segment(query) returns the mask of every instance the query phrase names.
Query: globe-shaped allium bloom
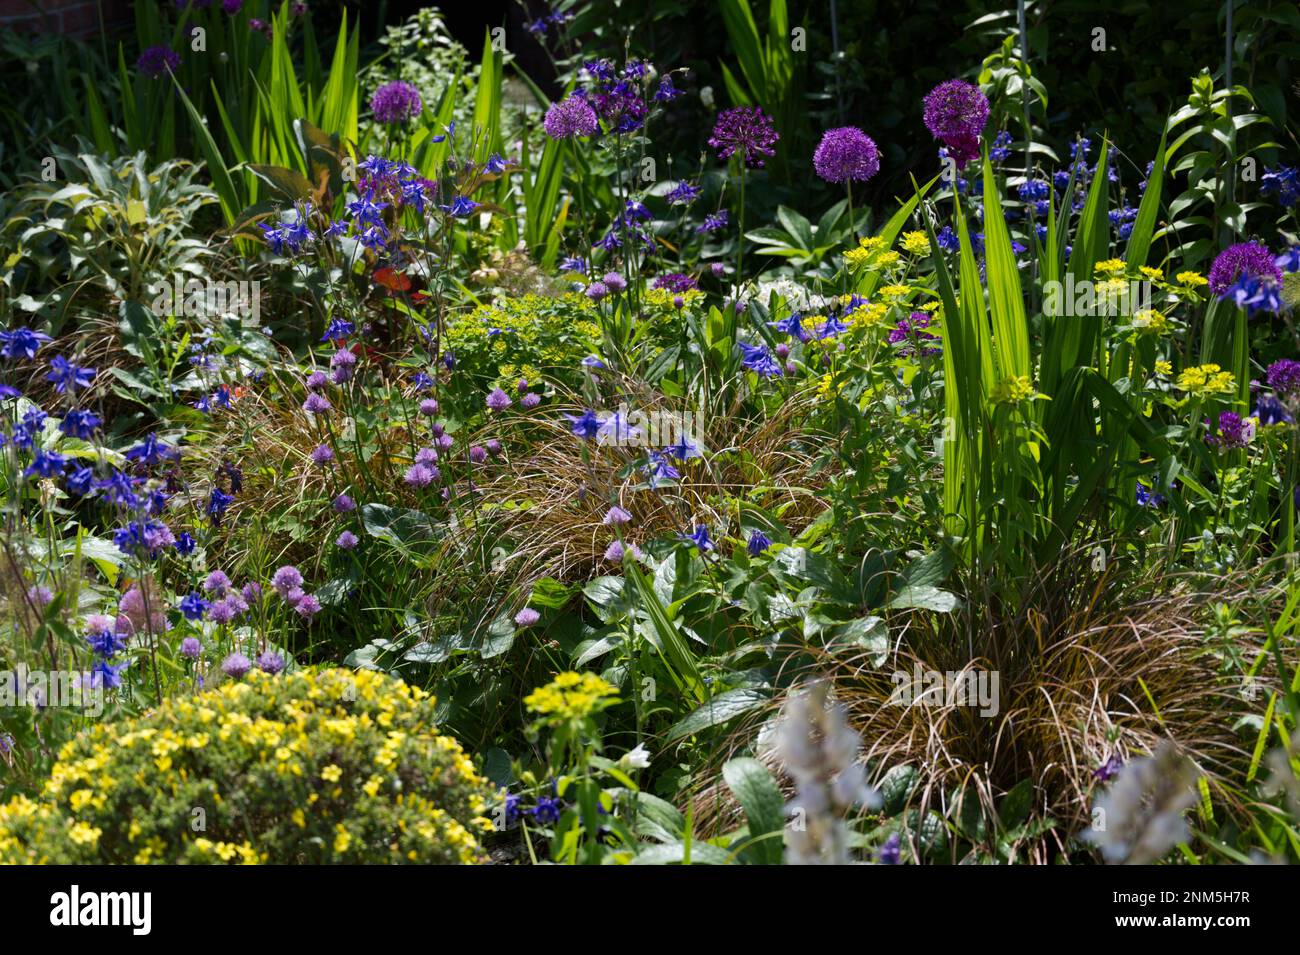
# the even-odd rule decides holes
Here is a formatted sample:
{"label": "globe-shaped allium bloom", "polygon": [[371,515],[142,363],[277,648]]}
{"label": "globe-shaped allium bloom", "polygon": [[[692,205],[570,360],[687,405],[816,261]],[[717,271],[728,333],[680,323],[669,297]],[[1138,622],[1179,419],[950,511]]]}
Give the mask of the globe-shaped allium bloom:
{"label": "globe-shaped allium bloom", "polygon": [[814,153],[813,162],[817,174],[826,181],[841,184],[852,181],[866,181],[876,175],[880,168],[880,152],[875,142],[857,127],[840,127],[826,131]]}
{"label": "globe-shaped allium bloom", "polygon": [[1289,359],[1281,359],[1268,366],[1267,373],[1267,384],[1281,395],[1289,395],[1300,393],[1300,362]]}
{"label": "globe-shaped allium bloom", "polygon": [[1255,424],[1251,419],[1242,417],[1234,412],[1225,411],[1219,414],[1217,434],[1208,434],[1205,439],[1212,445],[1226,450],[1243,448],[1250,444],[1255,435]]}
{"label": "globe-shaped allium bloom", "polygon": [[988,99],[978,87],[961,80],[954,79],[943,83],[933,89],[924,99],[923,118],[932,135],[943,142],[959,168],[979,155],[979,138],[989,118],[990,106]]}
{"label": "globe-shaped allium bloom", "polygon": [[285,659],[279,654],[268,650],[259,655],[257,659],[257,666],[264,672],[271,675],[275,675],[281,672],[285,667]]}
{"label": "globe-shaped allium bloom", "polygon": [[236,652],[226,657],[221,666],[222,671],[228,676],[238,680],[252,669],[252,661],[244,654]]}
{"label": "globe-shaped allium bloom", "polygon": [[321,610],[321,605],[318,599],[314,595],[308,594],[303,594],[299,600],[293,604],[294,611],[300,616],[309,621]]}
{"label": "globe-shaped allium bloom", "polygon": [[774,145],[780,138],[770,119],[760,107],[736,107],[722,111],[718,116],[712,135],[708,141],[709,145],[717,150],[720,159],[726,160],[735,155],[739,155],[747,168],[763,168],[766,157],[775,156]]}
{"label": "globe-shaped allium bloom", "polygon": [[531,608],[525,607],[516,614],[514,620],[517,626],[522,627],[528,627],[538,622],[540,618],[540,614],[535,610]]}
{"label": "globe-shaped allium bloom", "polygon": [[1208,275],[1209,288],[1216,295],[1224,295],[1235,281],[1244,275],[1255,278],[1269,278],[1278,283],[1282,283],[1282,275],[1271,252],[1261,243],[1239,243],[1226,248],[1216,257]]}
{"label": "globe-shaped allium bloom", "polygon": [[413,464],[405,473],[404,479],[409,486],[419,489],[426,488],[437,478],[436,470],[424,464]]}
{"label": "globe-shaped allium bloom", "polygon": [[192,636],[183,639],[180,649],[182,656],[192,660],[197,659],[201,656],[202,650],[202,645],[199,639]]}
{"label": "globe-shaped allium bloom", "polygon": [[151,78],[159,78],[166,74],[174,72],[181,64],[181,56],[165,45],[151,46],[143,51],[137,62],[137,68],[140,73]]}
{"label": "globe-shaped allium bloom", "polygon": [[418,117],[422,110],[422,100],[418,91],[412,84],[400,80],[386,83],[379,87],[371,97],[370,106],[376,120],[383,124],[401,124]]}
{"label": "globe-shaped allium bloom", "polygon": [[334,500],[332,505],[335,511],[339,513],[347,513],[353,511],[356,507],[355,502],[350,496],[345,493],[340,493]]}
{"label": "globe-shaped allium bloom", "polygon": [[589,136],[597,133],[599,129],[598,119],[590,104],[581,96],[571,96],[563,100],[553,104],[548,109],[543,122],[544,130],[549,137],[555,140],[567,139],[577,136]]}
{"label": "globe-shaped allium bloom", "polygon": [[336,545],[343,550],[352,550],[358,545],[359,540],[355,534],[349,530],[345,530],[338,535],[336,541]]}
{"label": "globe-shaped allium bloom", "polygon": [[632,520],[632,515],[627,511],[619,506],[615,505],[608,510],[603,519],[603,523],[610,525],[622,525],[626,524]]}
{"label": "globe-shaped allium bloom", "polygon": [[486,400],[486,404],[489,409],[495,411],[503,410],[511,405],[511,399],[503,390],[498,387],[493,390],[488,396]]}
{"label": "globe-shaped allium bloom", "polygon": [[272,585],[282,598],[286,598],[292,590],[300,588],[303,582],[302,576],[297,568],[291,565],[285,565],[276,570],[272,578]]}

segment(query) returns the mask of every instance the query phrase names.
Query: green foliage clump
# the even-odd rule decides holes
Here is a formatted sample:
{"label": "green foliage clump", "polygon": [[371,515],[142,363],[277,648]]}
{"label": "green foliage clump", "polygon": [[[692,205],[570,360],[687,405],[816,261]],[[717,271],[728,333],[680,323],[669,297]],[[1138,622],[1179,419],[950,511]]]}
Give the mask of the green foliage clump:
{"label": "green foliage clump", "polygon": [[512,384],[522,377],[533,383],[543,376],[575,383],[580,376],[582,358],[598,350],[601,333],[595,322],[595,305],[578,293],[569,293],[557,298],[531,294],[518,297],[504,297],[452,320],[448,328],[448,345],[456,356],[458,364],[472,375],[503,386]]}

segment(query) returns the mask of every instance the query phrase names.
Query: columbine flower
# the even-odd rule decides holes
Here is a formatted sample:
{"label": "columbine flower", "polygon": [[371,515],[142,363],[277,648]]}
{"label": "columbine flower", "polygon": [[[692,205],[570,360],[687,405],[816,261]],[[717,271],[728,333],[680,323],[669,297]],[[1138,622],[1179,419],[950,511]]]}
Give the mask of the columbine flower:
{"label": "columbine flower", "polygon": [[1209,272],[1208,279],[1210,290],[1217,296],[1225,295],[1234,282],[1243,275],[1255,278],[1269,278],[1278,283],[1282,283],[1282,274],[1267,247],[1258,243],[1239,243],[1229,247],[1218,254]]}
{"label": "columbine flower", "polygon": [[181,599],[178,606],[185,618],[194,621],[201,620],[211,605],[196,592],[191,592]]}
{"label": "columbine flower", "polygon": [[760,107],[736,107],[722,111],[718,116],[708,145],[718,150],[719,159],[726,160],[737,154],[748,168],[763,168],[766,157],[774,156],[774,144],[781,138],[774,128],[771,120]]}
{"label": "columbine flower", "polygon": [[591,409],[585,409],[581,415],[564,415],[572,423],[571,431],[574,435],[584,439],[594,439],[600,432],[603,423]]}
{"label": "columbine flower", "polygon": [[91,384],[96,373],[96,369],[74,365],[67,361],[62,355],[54,357],[51,361],[51,371],[46,375],[46,380],[55,384],[55,390],[60,393],[68,392],[73,393],[80,389],[88,388]]}
{"label": "columbine flower", "polygon": [[388,125],[405,123],[419,116],[422,110],[422,100],[418,91],[412,84],[399,80],[386,83],[379,87],[371,97],[370,106],[376,120],[380,123]]}
{"label": "columbine flower", "polygon": [[709,535],[707,525],[697,525],[691,533],[680,533],[678,536],[680,540],[690,542],[696,547],[699,552],[704,553],[713,550],[715,546]]}
{"label": "columbine flower", "polygon": [[756,557],[770,547],[772,542],[768,536],[760,530],[754,530],[749,537],[747,544],[747,551],[750,556]]}
{"label": "columbine flower", "polygon": [[555,140],[567,139],[577,136],[589,136],[598,132],[599,124],[596,114],[589,103],[581,96],[574,95],[549,106],[543,122],[544,130],[549,137]]}
{"label": "columbine flower", "polygon": [[899,865],[901,860],[901,836],[895,832],[890,835],[880,849],[878,856],[878,863],[884,865]]}
{"label": "columbine flower", "polygon": [[774,377],[782,374],[782,368],[764,345],[750,345],[744,342],[736,342],[742,353],[741,365],[745,368],[765,377]]}
{"label": "columbine flower", "polygon": [[36,353],[43,344],[50,341],[50,336],[24,327],[20,327],[9,331],[0,331],[0,356],[13,360],[34,358]]}
{"label": "columbine flower", "polygon": [[842,184],[851,181],[866,181],[876,175],[880,167],[880,154],[876,143],[857,127],[841,127],[828,130],[823,136],[814,153],[813,161],[816,172],[823,179],[829,182]]}
{"label": "columbine flower", "polygon": [[979,155],[978,140],[989,117],[990,107],[988,99],[979,88],[962,80],[954,79],[943,83],[933,89],[924,99],[923,116],[925,124],[933,136],[944,143],[959,169]]}
{"label": "columbine flower", "polygon": [[522,628],[531,626],[540,620],[540,614],[535,610],[531,608],[525,607],[518,612],[514,617],[514,621],[516,625]]}

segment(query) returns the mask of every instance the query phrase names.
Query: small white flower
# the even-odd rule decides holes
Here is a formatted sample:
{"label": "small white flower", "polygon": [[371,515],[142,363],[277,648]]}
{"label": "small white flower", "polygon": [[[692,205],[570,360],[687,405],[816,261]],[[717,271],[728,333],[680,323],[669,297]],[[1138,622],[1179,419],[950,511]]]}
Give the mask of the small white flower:
{"label": "small white flower", "polygon": [[643,744],[639,744],[632,750],[623,755],[619,762],[623,768],[642,769],[647,768],[650,764],[650,753],[645,748]]}

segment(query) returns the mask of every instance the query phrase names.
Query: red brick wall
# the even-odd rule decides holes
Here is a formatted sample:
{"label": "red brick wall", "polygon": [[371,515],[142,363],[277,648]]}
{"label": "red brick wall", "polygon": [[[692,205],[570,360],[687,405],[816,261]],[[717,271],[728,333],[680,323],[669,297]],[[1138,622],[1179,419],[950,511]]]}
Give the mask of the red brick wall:
{"label": "red brick wall", "polygon": [[109,27],[130,22],[131,12],[128,0],[24,0],[0,0],[0,29],[10,28],[33,32],[55,33],[79,37],[84,37],[100,30],[100,11]]}

